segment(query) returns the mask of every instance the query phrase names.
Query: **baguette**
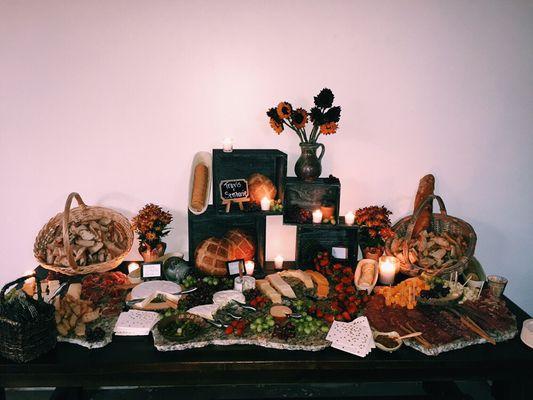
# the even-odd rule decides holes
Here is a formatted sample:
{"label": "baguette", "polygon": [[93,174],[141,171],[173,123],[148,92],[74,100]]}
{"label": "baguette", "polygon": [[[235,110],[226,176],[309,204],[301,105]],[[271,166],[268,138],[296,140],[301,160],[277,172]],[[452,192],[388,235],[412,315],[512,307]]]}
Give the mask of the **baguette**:
{"label": "baguette", "polygon": [[[415,198],[414,207],[414,212],[416,211],[427,197],[434,194],[435,182],[435,178],[432,174],[428,174],[420,180],[418,190]],[[420,232],[429,228],[431,219],[432,209],[432,205],[430,204],[425,207],[425,208],[420,215],[414,226],[413,235],[416,238]]]}
{"label": "baguette", "polygon": [[204,208],[208,182],[208,168],[204,163],[200,163],[196,165],[194,172],[193,185],[191,197],[191,207],[196,211],[200,211]]}

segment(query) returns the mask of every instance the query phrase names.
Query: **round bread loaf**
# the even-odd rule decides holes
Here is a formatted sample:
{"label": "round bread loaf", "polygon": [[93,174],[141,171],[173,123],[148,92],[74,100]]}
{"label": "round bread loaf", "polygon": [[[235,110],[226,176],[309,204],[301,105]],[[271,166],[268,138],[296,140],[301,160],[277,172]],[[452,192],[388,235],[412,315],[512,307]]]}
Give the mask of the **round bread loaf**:
{"label": "round bread loaf", "polygon": [[263,175],[258,173],[253,173],[248,179],[248,184],[250,201],[259,205],[261,201],[265,196],[271,200],[275,199],[277,192],[276,186],[273,183],[269,178]]}
{"label": "round bread loaf", "polygon": [[227,275],[227,271],[226,262],[235,258],[232,245],[228,239],[211,237],[201,242],[197,247],[195,251],[195,261],[197,268],[206,274],[210,275],[221,276]]}
{"label": "round bread loaf", "polygon": [[243,259],[246,261],[254,259],[255,255],[255,251],[256,247],[254,239],[248,234],[244,231],[240,229],[231,229],[225,234],[224,238],[228,240],[231,243],[234,259]]}

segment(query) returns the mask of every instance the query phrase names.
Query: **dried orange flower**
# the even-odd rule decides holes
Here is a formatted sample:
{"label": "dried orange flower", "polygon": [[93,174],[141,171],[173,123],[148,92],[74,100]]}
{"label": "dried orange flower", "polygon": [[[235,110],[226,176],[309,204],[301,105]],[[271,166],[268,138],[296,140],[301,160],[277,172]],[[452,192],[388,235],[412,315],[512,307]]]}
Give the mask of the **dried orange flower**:
{"label": "dried orange flower", "polygon": [[300,129],[304,128],[308,121],[308,116],[306,110],[305,110],[301,108],[297,108],[292,115],[292,121],[295,127],[299,129]]}
{"label": "dried orange flower", "polygon": [[324,135],[326,135],[335,134],[337,129],[338,129],[338,124],[334,122],[329,122],[322,125],[320,125],[320,133]]}

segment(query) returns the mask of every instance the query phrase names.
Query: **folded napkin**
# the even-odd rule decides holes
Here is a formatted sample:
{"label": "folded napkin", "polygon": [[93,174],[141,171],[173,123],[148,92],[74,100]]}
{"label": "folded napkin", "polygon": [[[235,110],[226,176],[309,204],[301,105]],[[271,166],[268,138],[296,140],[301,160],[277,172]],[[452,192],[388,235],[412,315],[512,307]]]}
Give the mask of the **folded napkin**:
{"label": "folded napkin", "polygon": [[363,316],[356,319],[349,323],[334,321],[325,340],[332,341],[332,347],[361,357],[367,356],[375,345],[371,329],[369,324],[367,318]]}
{"label": "folded napkin", "polygon": [[143,336],[148,335],[153,327],[159,321],[159,314],[155,312],[135,310],[129,310],[129,311],[121,313],[114,327],[114,333],[119,336]]}

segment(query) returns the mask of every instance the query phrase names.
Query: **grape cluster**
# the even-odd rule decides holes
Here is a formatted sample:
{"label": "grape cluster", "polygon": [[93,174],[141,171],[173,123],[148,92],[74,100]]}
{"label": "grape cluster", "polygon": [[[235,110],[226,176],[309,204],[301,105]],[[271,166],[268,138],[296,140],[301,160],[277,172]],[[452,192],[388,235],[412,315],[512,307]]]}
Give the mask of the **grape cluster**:
{"label": "grape cluster", "polygon": [[306,313],[302,313],[303,317],[300,319],[296,319],[294,322],[298,334],[306,335],[306,336],[316,332],[320,331],[325,333],[329,331],[329,326],[323,321],[319,319],[314,318]]}
{"label": "grape cluster", "polygon": [[273,327],[274,327],[275,323],[273,318],[270,314],[268,316],[256,318],[250,325],[250,329],[255,333],[260,333],[264,331],[267,331]]}
{"label": "grape cluster", "polygon": [[272,336],[283,340],[287,340],[296,336],[296,326],[291,322],[289,322],[283,325],[275,325],[272,334]]}
{"label": "grape cluster", "polygon": [[297,222],[302,224],[311,222],[312,220],[312,214],[310,210],[302,209],[300,209],[297,215]]}
{"label": "grape cluster", "polygon": [[272,200],[271,203],[271,210],[275,212],[281,212],[283,209],[282,201],[279,199],[277,200]]}
{"label": "grape cluster", "polygon": [[96,327],[92,329],[88,328],[86,332],[86,340],[89,342],[98,342],[104,339],[105,335],[105,331],[101,328],[100,327]]}

